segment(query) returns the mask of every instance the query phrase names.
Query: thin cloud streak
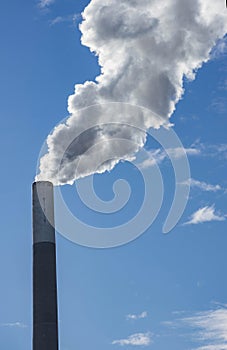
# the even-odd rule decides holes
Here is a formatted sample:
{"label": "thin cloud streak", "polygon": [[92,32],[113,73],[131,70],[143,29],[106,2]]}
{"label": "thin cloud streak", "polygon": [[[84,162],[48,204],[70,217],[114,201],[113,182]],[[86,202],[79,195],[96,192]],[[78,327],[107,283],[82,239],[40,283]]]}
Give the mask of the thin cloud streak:
{"label": "thin cloud streak", "polygon": [[127,345],[136,346],[146,346],[150,345],[152,341],[151,336],[152,338],[152,334],[149,332],[145,333],[136,333],[131,335],[127,338],[118,340],[115,340],[111,343],[114,345],[118,345],[123,346]]}
{"label": "thin cloud streak", "polygon": [[128,314],[126,317],[127,320],[134,320],[143,319],[148,317],[148,312],[146,311],[144,311],[140,314]]}
{"label": "thin cloud streak", "polygon": [[[185,153],[189,156],[217,157],[221,159],[227,159],[227,144],[205,144],[199,141],[201,140],[196,140],[190,147],[186,148],[170,148],[165,151],[160,149],[152,149],[147,152],[147,158],[138,163],[140,168],[147,168],[156,164],[162,163],[168,157],[167,153],[174,158],[178,159],[184,155]],[[187,180],[191,182],[191,187],[198,187],[205,191],[217,191],[223,189],[218,185],[210,185],[200,181],[192,179]]]}
{"label": "thin cloud streak", "polygon": [[1,322],[0,327],[7,327],[12,328],[10,327],[14,328],[12,327],[19,328],[27,328],[28,326],[21,322],[12,322],[10,323],[2,323]]}
{"label": "thin cloud streak", "polygon": [[[164,326],[175,330],[179,334],[183,334],[185,339],[195,344],[195,346],[189,348],[192,350],[227,350],[227,305],[217,303],[217,306],[215,308],[203,311],[190,313],[192,315],[178,318],[174,320],[166,322],[161,322]],[[181,312],[177,312],[176,315],[185,314],[185,310]]]}
{"label": "thin cloud streak", "polygon": [[206,144],[199,141],[201,140],[197,140],[193,143],[192,147],[194,147],[198,149],[200,149],[201,155],[207,157],[215,157],[221,159],[227,159],[227,145],[226,143],[214,144]]}
{"label": "thin cloud streak", "polygon": [[39,7],[43,9],[48,7],[54,3],[56,1],[54,0],[40,0],[39,3]]}
{"label": "thin cloud streak", "polygon": [[182,323],[192,329],[195,334],[195,338],[202,342],[201,346],[198,346],[195,350],[227,350],[227,310],[226,305],[215,310],[210,310],[196,313],[194,316],[181,319]]}
{"label": "thin cloud streak", "polygon": [[147,158],[138,164],[139,167],[143,169],[148,168],[157,164],[161,164],[164,160],[168,159],[168,155],[176,159],[178,159],[184,156],[185,154],[193,156],[196,156],[200,154],[200,150],[192,147],[188,147],[190,148],[170,148],[165,150],[157,149],[153,149],[148,151],[147,154]]}
{"label": "thin cloud streak", "polygon": [[68,23],[72,22],[72,24],[75,24],[77,20],[81,17],[79,14],[71,14],[73,15],[63,16],[58,16],[54,18],[51,20],[50,21],[50,26],[54,26],[58,24],[65,23],[70,22]]}
{"label": "thin cloud streak", "polygon": [[215,221],[223,221],[226,219],[225,215],[215,212],[215,208],[214,205],[212,206],[206,206],[199,209],[195,212],[193,213],[189,219],[190,220],[186,222],[182,225],[200,224],[201,223]]}
{"label": "thin cloud streak", "polygon": [[192,178],[187,181],[180,183],[183,185],[190,185],[191,187],[198,188],[203,191],[210,192],[216,192],[220,190],[222,190],[222,188],[219,184],[215,185],[209,184],[205,182],[193,179],[194,178]]}

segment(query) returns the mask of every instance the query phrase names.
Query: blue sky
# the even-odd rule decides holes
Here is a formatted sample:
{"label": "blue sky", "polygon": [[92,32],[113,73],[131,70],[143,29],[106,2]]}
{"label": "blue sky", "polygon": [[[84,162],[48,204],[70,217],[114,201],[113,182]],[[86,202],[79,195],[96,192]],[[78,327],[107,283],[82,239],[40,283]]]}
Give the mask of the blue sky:
{"label": "blue sky", "polygon": [[[162,228],[172,203],[175,185],[173,169],[170,162],[153,140],[148,138],[145,148],[159,166],[165,188],[162,208],[152,226],[136,240],[126,245],[110,249],[94,249],[80,246],[66,239],[61,235],[57,234],[57,258],[60,350],[68,350],[97,348],[101,350],[118,349],[194,349],[227,349],[227,326],[226,235],[226,201],[227,191],[226,168],[227,150],[226,133],[227,57],[223,41],[212,53],[212,59],[199,70],[194,81],[184,80],[185,93],[171,119],[174,129],[188,153],[191,172],[191,191],[184,214],[174,229],[167,235],[162,234]],[[0,7],[0,24],[2,33],[0,62],[1,76],[1,186],[1,223],[0,268],[1,272],[0,305],[0,347],[6,349],[31,349],[32,325],[32,273],[31,188],[36,172],[36,164],[41,146],[54,126],[68,115],[67,104],[68,96],[74,93],[74,84],[82,84],[88,80],[93,81],[100,71],[95,55],[86,47],[81,45],[78,24],[81,20],[80,14],[89,1],[52,1],[41,6],[35,1],[28,2],[23,1],[2,1]],[[139,210],[144,191],[142,178],[135,166],[126,162],[117,165],[112,171],[93,176],[97,194],[105,201],[113,198],[112,186],[116,179],[124,178],[131,184],[132,198],[124,209],[115,214],[98,214],[87,208],[78,197],[74,186],[63,186],[63,192],[72,212],[85,222],[98,227],[107,227],[127,220]]]}

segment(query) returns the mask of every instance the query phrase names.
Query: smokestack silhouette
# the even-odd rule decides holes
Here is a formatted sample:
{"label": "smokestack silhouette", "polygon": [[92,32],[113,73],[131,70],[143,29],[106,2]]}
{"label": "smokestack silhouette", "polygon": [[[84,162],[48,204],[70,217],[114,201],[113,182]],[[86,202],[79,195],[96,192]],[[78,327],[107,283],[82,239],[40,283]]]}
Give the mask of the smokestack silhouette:
{"label": "smokestack silhouette", "polygon": [[33,203],[32,202],[33,220],[33,350],[58,350],[58,327],[57,304],[57,292],[56,269],[56,257],[55,234],[55,229],[50,223],[54,224],[54,209],[53,186],[51,182],[44,181],[34,182],[32,187]]}

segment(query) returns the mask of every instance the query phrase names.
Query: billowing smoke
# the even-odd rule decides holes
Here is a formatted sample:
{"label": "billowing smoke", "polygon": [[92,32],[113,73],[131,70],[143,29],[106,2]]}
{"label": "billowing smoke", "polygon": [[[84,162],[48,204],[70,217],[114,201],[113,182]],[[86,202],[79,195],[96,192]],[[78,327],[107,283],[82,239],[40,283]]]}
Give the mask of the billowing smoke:
{"label": "billowing smoke", "polygon": [[[165,1],[153,0],[92,0],[83,12],[83,20],[80,28],[82,35],[81,42],[97,55],[101,72],[94,82],[90,81],[75,86],[75,93],[68,98],[68,109],[70,116],[65,122],[57,126],[47,140],[48,151],[40,160],[40,173],[35,180],[50,180],[56,185],[71,183],[76,179],[95,173],[110,170],[121,160],[129,160],[143,146],[146,140],[146,130],[152,127],[157,128],[170,125],[169,119],[184,91],[183,86],[183,78],[193,80],[197,69],[201,67],[203,63],[209,60],[211,50],[219,39],[223,38],[227,30],[227,14],[225,8],[224,0],[169,0]],[[141,106],[141,109],[133,109],[131,105]],[[95,107],[85,108],[92,105]]]}

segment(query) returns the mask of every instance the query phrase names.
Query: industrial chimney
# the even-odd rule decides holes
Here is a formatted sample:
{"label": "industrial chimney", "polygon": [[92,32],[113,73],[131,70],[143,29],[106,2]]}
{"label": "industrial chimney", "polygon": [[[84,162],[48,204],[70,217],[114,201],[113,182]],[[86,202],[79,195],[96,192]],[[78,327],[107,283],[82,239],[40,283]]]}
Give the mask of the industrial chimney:
{"label": "industrial chimney", "polygon": [[54,226],[54,207],[53,186],[51,182],[45,181],[34,182],[32,188],[33,204],[32,202],[33,220],[33,350],[58,350],[58,327],[57,304],[56,260],[55,231]]}

